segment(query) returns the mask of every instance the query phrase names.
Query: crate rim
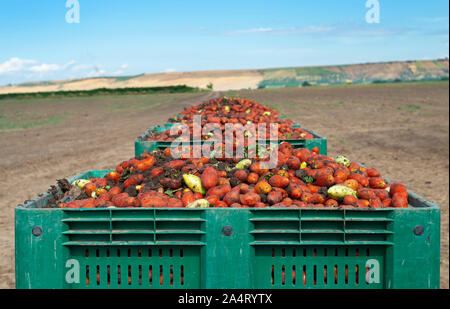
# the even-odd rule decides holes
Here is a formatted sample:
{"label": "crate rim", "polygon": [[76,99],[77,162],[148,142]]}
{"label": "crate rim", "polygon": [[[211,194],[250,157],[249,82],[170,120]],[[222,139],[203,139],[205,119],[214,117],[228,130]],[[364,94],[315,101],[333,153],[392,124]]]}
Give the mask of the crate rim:
{"label": "crate rim", "polygon": [[[145,138],[152,129],[156,127],[157,126],[153,126],[148,129],[136,139],[136,142],[166,142],[164,141],[149,141],[145,140]],[[303,130],[313,135],[314,137],[313,139],[308,139],[311,140],[320,139],[324,139],[326,138],[314,132],[313,131],[302,127],[302,131]],[[279,141],[283,142],[288,141],[286,142],[293,141],[304,141],[309,140],[307,139],[290,139],[292,140],[284,139],[280,139]],[[203,140],[189,140],[192,142],[203,142]],[[272,140],[265,140],[270,142]]]}

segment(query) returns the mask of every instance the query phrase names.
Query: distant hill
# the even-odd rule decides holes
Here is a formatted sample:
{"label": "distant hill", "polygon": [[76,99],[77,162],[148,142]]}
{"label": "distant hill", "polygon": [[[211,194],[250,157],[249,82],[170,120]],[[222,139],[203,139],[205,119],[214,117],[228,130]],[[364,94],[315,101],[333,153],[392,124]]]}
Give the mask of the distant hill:
{"label": "distant hill", "polygon": [[448,79],[449,75],[449,59],[437,59],[439,60],[369,63],[364,64],[309,67],[298,67],[249,70],[209,71],[187,72],[178,72],[151,74],[144,74],[133,76],[103,77],[57,81],[35,82],[30,82],[14,85],[0,87],[0,94],[11,93],[87,90],[102,88],[117,88],[156,87],[178,85],[186,85],[192,87],[206,88],[211,83],[214,90],[231,90],[263,88],[296,87],[311,85],[332,85],[349,83],[358,84],[395,81],[422,81]]}

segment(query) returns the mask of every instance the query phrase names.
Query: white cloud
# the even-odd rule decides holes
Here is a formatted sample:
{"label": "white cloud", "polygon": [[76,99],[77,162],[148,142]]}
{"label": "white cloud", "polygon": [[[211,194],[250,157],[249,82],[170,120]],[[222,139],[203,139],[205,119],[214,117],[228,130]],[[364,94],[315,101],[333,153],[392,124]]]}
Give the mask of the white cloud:
{"label": "white cloud", "polygon": [[243,34],[247,34],[264,33],[271,32],[274,30],[271,28],[259,27],[261,28],[257,28],[249,29],[239,30],[228,32],[225,33],[231,35]]}
{"label": "white cloud", "polygon": [[[66,79],[103,76],[108,72],[96,65],[88,64],[78,64],[75,60],[71,60],[64,64],[51,63],[47,63],[29,59],[21,59],[17,57],[12,57],[12,58],[0,64],[0,84],[20,83],[27,81],[52,80],[59,79]],[[128,64],[122,64],[120,67],[120,75],[128,66]]]}
{"label": "white cloud", "polygon": [[40,63],[36,60],[25,59],[21,59],[16,57],[11,58],[11,59],[4,62],[0,64],[0,74],[23,73],[42,73],[56,71],[64,70],[74,65],[76,61],[72,60],[63,65],[44,63]]}
{"label": "white cloud", "polygon": [[42,64],[30,67],[29,70],[29,71],[39,73],[47,72],[52,71],[57,71],[61,69],[62,68],[58,65],[54,64],[50,64],[42,63]]}
{"label": "white cloud", "polygon": [[117,70],[113,71],[110,72],[113,72],[108,75],[114,76],[123,75],[127,73],[127,70],[129,66],[126,62],[125,64],[120,65],[120,66]]}
{"label": "white cloud", "polygon": [[421,18],[416,18],[415,20],[417,21],[429,23],[440,23],[444,22],[448,23],[449,19],[448,17],[425,17]]}
{"label": "white cloud", "polygon": [[8,73],[17,72],[24,70],[26,70],[29,66],[37,63],[37,61],[35,60],[22,59],[15,57],[11,58],[11,59],[4,62],[0,64],[0,75]]}
{"label": "white cloud", "polygon": [[285,34],[312,34],[328,32],[333,30],[336,28],[329,26],[323,26],[318,26],[296,27],[284,28],[280,28],[276,29],[269,27],[263,27],[248,29],[238,30],[224,33],[230,35],[254,34],[262,33]]}
{"label": "white cloud", "polygon": [[85,77],[95,77],[104,76],[106,72],[106,71],[102,69],[97,66],[94,66],[92,70],[86,74],[85,73]]}
{"label": "white cloud", "polygon": [[281,54],[279,55],[288,54],[306,54],[315,53],[316,51],[315,49],[311,48],[287,48],[283,49],[262,49],[250,50],[244,53],[251,55],[276,55]]}
{"label": "white cloud", "polygon": [[72,66],[77,63],[75,62],[77,61],[71,60],[69,62],[64,65],[63,64],[63,68],[67,68]]}
{"label": "white cloud", "polygon": [[295,33],[304,34],[314,34],[330,32],[336,28],[329,26],[324,26],[320,25],[318,26],[310,26],[298,28],[293,28],[282,30],[284,29],[279,30],[278,33],[283,34]]}
{"label": "white cloud", "polygon": [[268,27],[264,27],[232,31],[223,33],[226,35],[233,35],[254,34],[263,33],[277,35],[314,35],[319,37],[319,35],[326,36],[331,36],[335,37],[340,36],[379,36],[400,35],[412,31],[412,29],[406,28],[390,28],[379,26],[375,27],[371,25],[352,23],[344,23],[346,24],[326,25],[311,25],[303,27],[272,28]]}
{"label": "white cloud", "polygon": [[176,72],[176,69],[170,68],[168,68],[164,70],[164,73],[169,73]]}

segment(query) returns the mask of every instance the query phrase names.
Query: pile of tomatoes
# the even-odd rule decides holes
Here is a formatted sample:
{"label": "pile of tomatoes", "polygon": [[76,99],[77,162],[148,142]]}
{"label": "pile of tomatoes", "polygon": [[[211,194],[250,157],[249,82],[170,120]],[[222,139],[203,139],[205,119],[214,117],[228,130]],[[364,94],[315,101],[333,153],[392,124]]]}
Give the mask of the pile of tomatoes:
{"label": "pile of tomatoes", "polygon": [[[174,119],[168,119],[174,123],[179,123],[187,125],[190,131],[190,139],[196,139],[194,135],[197,124],[197,132],[201,132],[198,138],[202,140],[206,140],[212,137],[204,130],[202,131],[206,124],[215,124],[217,128],[221,130],[222,134],[222,139],[226,139],[225,132],[225,124],[239,124],[243,127],[236,126],[237,130],[235,136],[244,136],[254,135],[258,138],[271,139],[270,132],[270,124],[278,124],[278,139],[283,140],[306,139],[314,139],[313,134],[297,126],[289,119],[281,119],[278,111],[249,99],[221,97],[221,98],[211,100],[184,110],[180,116]],[[172,141],[179,137],[182,133],[181,128],[175,127],[175,130],[167,130],[161,133],[154,132],[146,137],[146,141]],[[245,132],[247,124],[253,124],[257,127],[258,124],[266,124],[265,136],[260,136],[257,128],[253,133]],[[201,116],[201,123],[195,123],[195,116]]]}
{"label": "pile of tomatoes", "polygon": [[[304,148],[294,149],[291,144],[286,142],[270,150],[278,154],[278,161],[275,168],[265,169],[263,164],[267,158],[246,158],[242,159],[230,158],[187,158],[173,159],[169,147],[164,151],[157,150],[118,164],[115,169],[102,178],[92,178],[81,186],[81,194],[71,201],[61,202],[57,206],[64,208],[145,207],[196,208],[205,208],[210,207],[223,208],[227,207],[242,208],[252,207],[259,208],[267,207],[358,208],[408,208],[408,194],[404,185],[397,183],[389,184],[385,182],[377,170],[364,167],[343,157],[334,159],[318,153],[318,149],[309,150]],[[65,196],[71,194],[66,188]]]}

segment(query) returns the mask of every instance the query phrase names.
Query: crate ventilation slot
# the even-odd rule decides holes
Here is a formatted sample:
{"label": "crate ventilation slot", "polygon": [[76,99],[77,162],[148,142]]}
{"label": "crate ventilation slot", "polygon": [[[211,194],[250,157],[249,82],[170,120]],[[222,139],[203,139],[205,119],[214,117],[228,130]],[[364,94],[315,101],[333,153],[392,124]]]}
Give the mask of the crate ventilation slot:
{"label": "crate ventilation slot", "polygon": [[65,217],[62,221],[65,227],[63,234],[65,238],[64,246],[91,246],[116,245],[204,245],[204,229],[205,221],[201,216],[202,212],[195,212],[181,211],[173,212],[169,210],[143,209],[135,210],[115,210],[83,211],[77,212],[65,211]]}
{"label": "crate ventilation slot", "polygon": [[258,246],[256,248],[254,265],[255,273],[255,280],[258,284],[254,288],[365,288],[383,288],[383,279],[381,274],[377,281],[370,280],[371,271],[367,266],[368,261],[375,259],[379,264],[379,269],[383,269],[385,252],[385,248],[378,246],[368,247],[348,246],[344,247],[332,246],[326,246],[280,247]]}
{"label": "crate ventilation slot", "polygon": [[200,258],[199,260],[200,247],[191,246],[185,247],[181,246],[157,248],[151,247],[102,247],[98,248],[92,247],[87,247],[75,246],[71,248],[71,256],[80,262],[80,282],[72,284],[77,288],[186,288],[199,287],[199,281],[198,275],[200,268]]}
{"label": "crate ventilation slot", "polygon": [[342,211],[336,210],[269,210],[265,211],[253,211],[253,215],[250,220],[253,227],[251,231],[253,238],[251,245],[281,245],[320,244],[325,245],[342,244],[365,245],[392,245],[392,226],[391,211],[368,211],[346,210]]}

